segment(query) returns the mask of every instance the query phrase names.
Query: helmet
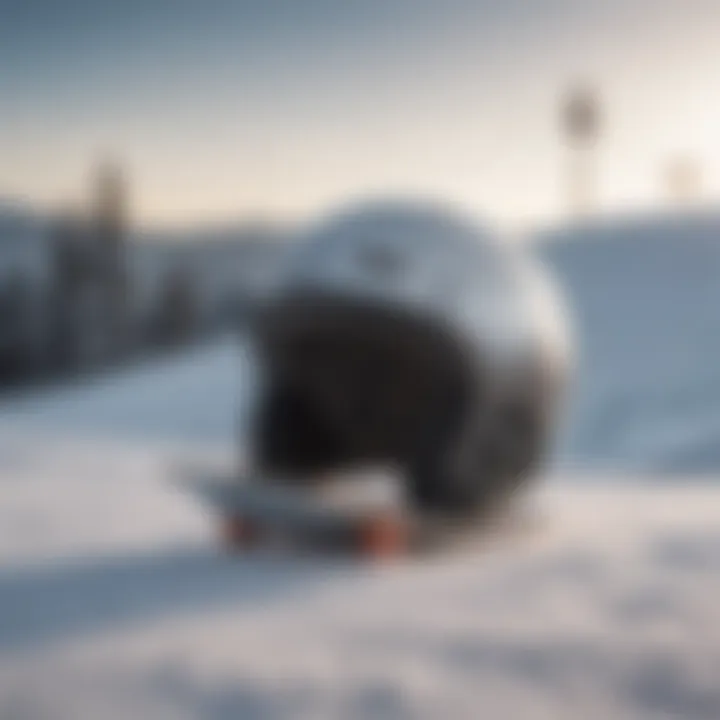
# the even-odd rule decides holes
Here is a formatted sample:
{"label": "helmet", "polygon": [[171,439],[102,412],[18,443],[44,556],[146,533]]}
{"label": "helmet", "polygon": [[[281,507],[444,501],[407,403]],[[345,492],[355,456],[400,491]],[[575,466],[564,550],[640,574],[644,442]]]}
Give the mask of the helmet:
{"label": "helmet", "polygon": [[547,274],[525,253],[456,213],[436,205],[403,201],[363,204],[340,212],[300,235],[276,291],[259,314],[253,333],[265,380],[253,423],[253,448],[259,472],[308,483],[332,470],[366,464],[389,464],[401,470],[409,500],[422,511],[456,514],[493,508],[525,484],[548,448],[570,366],[570,343],[561,302]]}

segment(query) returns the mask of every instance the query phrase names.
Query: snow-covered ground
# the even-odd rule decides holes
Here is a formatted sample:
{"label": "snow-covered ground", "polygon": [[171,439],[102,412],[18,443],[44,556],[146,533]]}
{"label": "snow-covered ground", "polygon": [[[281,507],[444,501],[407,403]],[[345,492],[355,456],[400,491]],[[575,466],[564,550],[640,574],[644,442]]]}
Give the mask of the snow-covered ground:
{"label": "snow-covered ground", "polygon": [[[684,341],[701,327],[681,327],[684,347],[643,377],[643,361],[674,343],[659,344],[668,324],[647,322],[653,333],[639,337],[642,306],[631,302],[625,326],[609,314],[621,300],[612,294],[591,304],[602,283],[582,283],[570,272],[568,286],[589,288],[580,305],[583,330],[596,354],[588,363],[594,375],[581,389],[569,443],[579,458],[615,464],[612,470],[549,477],[539,486],[534,503],[542,522],[537,529],[450,556],[400,562],[385,567],[258,554],[230,559],[218,552],[208,516],[174,484],[178,463],[196,459],[223,464],[233,461],[240,389],[251,387],[242,345],[229,339],[179,359],[6,405],[0,412],[0,716],[3,720],[127,718],[442,718],[537,719],[720,718],[720,487],[706,462],[704,478],[691,475],[699,466],[689,462],[685,475],[674,453],[675,475],[655,484],[652,476],[623,472],[621,461],[643,458],[650,469],[673,447],[711,446],[717,405],[711,340],[696,351]],[[684,380],[690,386],[704,382],[706,403],[672,403]],[[690,296],[662,308],[680,318],[695,317]],[[631,293],[632,277],[652,319],[649,291],[629,271],[623,292]],[[636,378],[646,381],[621,408],[615,407]],[[606,262],[591,271],[617,277]],[[704,373],[697,380],[693,364],[702,356]],[[635,347],[616,347],[618,333]],[[571,258],[564,267],[577,271],[579,260]],[[672,426],[672,406],[682,427]],[[602,442],[592,445],[593,426]],[[632,452],[620,453],[622,439]]]}
{"label": "snow-covered ground", "polygon": [[546,236],[542,249],[572,301],[582,356],[575,401],[562,457],[609,468],[621,467],[656,474],[720,472],[720,223],[720,213],[709,211],[656,217],[612,218],[584,227],[562,229]]}

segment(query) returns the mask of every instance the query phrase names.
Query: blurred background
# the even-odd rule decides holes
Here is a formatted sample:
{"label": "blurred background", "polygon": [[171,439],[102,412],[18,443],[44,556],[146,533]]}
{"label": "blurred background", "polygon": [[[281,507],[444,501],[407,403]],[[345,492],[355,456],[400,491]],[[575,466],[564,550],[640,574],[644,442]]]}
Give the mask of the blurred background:
{"label": "blurred background", "polygon": [[[91,629],[109,632],[235,600],[258,582],[258,574],[208,569],[211,560],[176,551],[207,537],[207,522],[193,504],[166,489],[173,462],[192,453],[225,458],[235,452],[239,398],[252,382],[242,335],[248,313],[281,272],[298,230],[337,206],[356,199],[398,194],[438,199],[457,207],[540,258],[556,277],[572,311],[580,357],[571,406],[551,467],[575,485],[580,477],[600,477],[604,487],[623,484],[629,476],[655,488],[713,481],[720,466],[720,98],[718,90],[718,0],[207,0],[0,0],[0,599],[0,650],[7,674],[0,706],[24,717],[95,717],[110,695],[91,695],[89,661],[64,670],[46,642],[79,642]],[[196,685],[192,702],[171,683],[144,692],[149,665],[125,682],[151,706],[158,696],[181,698],[191,717],[270,717],[277,708],[252,680],[258,668],[251,656],[234,677],[246,690],[218,704]],[[666,668],[654,673],[636,657],[641,671],[627,718],[667,707],[685,717],[720,718],[720,697],[709,685],[691,691]],[[190,692],[187,667],[172,664],[183,652],[173,646],[166,675]],[[15,668],[17,648],[51,659],[38,670]],[[65,578],[36,569],[58,562],[91,564]],[[573,657],[542,654],[555,659],[558,674],[573,667]],[[65,597],[49,620],[44,597]],[[717,566],[703,553],[699,566],[716,578]],[[705,522],[691,512],[683,516],[695,531]],[[268,664],[266,677],[295,677]],[[49,687],[46,707],[32,691]],[[372,695],[368,707],[379,711],[388,707]],[[662,705],[662,685],[677,691]],[[703,671],[718,657],[700,654]],[[201,650],[188,639],[185,659]],[[617,707],[597,717],[625,717]],[[497,717],[537,717],[518,710]],[[515,707],[512,692],[497,707]],[[695,508],[719,505],[710,496]],[[600,536],[616,532],[611,520]]]}

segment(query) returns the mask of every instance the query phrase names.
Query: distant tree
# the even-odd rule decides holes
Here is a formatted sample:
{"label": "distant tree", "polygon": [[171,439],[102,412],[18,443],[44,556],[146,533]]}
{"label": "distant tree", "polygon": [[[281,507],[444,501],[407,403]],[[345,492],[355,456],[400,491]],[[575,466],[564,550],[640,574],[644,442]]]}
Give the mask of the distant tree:
{"label": "distant tree", "polygon": [[182,343],[191,339],[197,331],[199,326],[199,309],[198,296],[192,274],[185,268],[177,267],[170,272],[165,281],[159,304],[154,334],[156,341],[163,345],[170,345]]}
{"label": "distant tree", "polygon": [[129,335],[129,297],[131,291],[126,257],[128,229],[127,188],[126,178],[118,165],[111,162],[105,162],[98,167],[95,177],[95,190],[93,236],[93,274],[97,289],[95,301],[97,305],[97,321],[101,327],[95,328],[95,332],[103,336],[107,354],[111,356],[121,355],[128,349]]}
{"label": "distant tree", "polygon": [[81,299],[86,288],[91,271],[90,263],[85,241],[85,231],[78,216],[70,212],[64,212],[56,221],[51,232],[52,260],[53,258],[51,288],[47,298],[46,323],[49,329],[49,340],[47,354],[47,364],[53,368],[72,366],[76,364],[83,331],[82,322]]}
{"label": "distant tree", "polygon": [[35,354],[32,303],[32,289],[26,277],[17,272],[4,279],[0,287],[0,316],[2,320],[0,347],[0,381],[4,384],[18,380],[31,374],[35,368]]}

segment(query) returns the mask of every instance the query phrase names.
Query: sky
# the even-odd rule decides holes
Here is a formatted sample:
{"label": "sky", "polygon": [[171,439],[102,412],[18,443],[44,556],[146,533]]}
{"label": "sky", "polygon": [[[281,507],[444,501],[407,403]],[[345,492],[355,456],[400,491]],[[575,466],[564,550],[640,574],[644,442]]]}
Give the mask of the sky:
{"label": "sky", "polygon": [[129,177],[134,220],[143,225],[170,225],[252,217],[305,218],[357,196],[415,194],[442,198],[498,223],[513,226],[550,221],[566,212],[565,182],[568,159],[559,134],[558,101],[573,82],[588,79],[598,87],[603,103],[604,131],[598,150],[601,208],[649,207],[663,201],[662,169],[674,156],[689,155],[701,161],[708,198],[720,197],[720,44],[720,0],[124,0],[0,0],[0,195],[19,196],[46,207],[84,202],[93,166],[103,158],[117,158]]}

